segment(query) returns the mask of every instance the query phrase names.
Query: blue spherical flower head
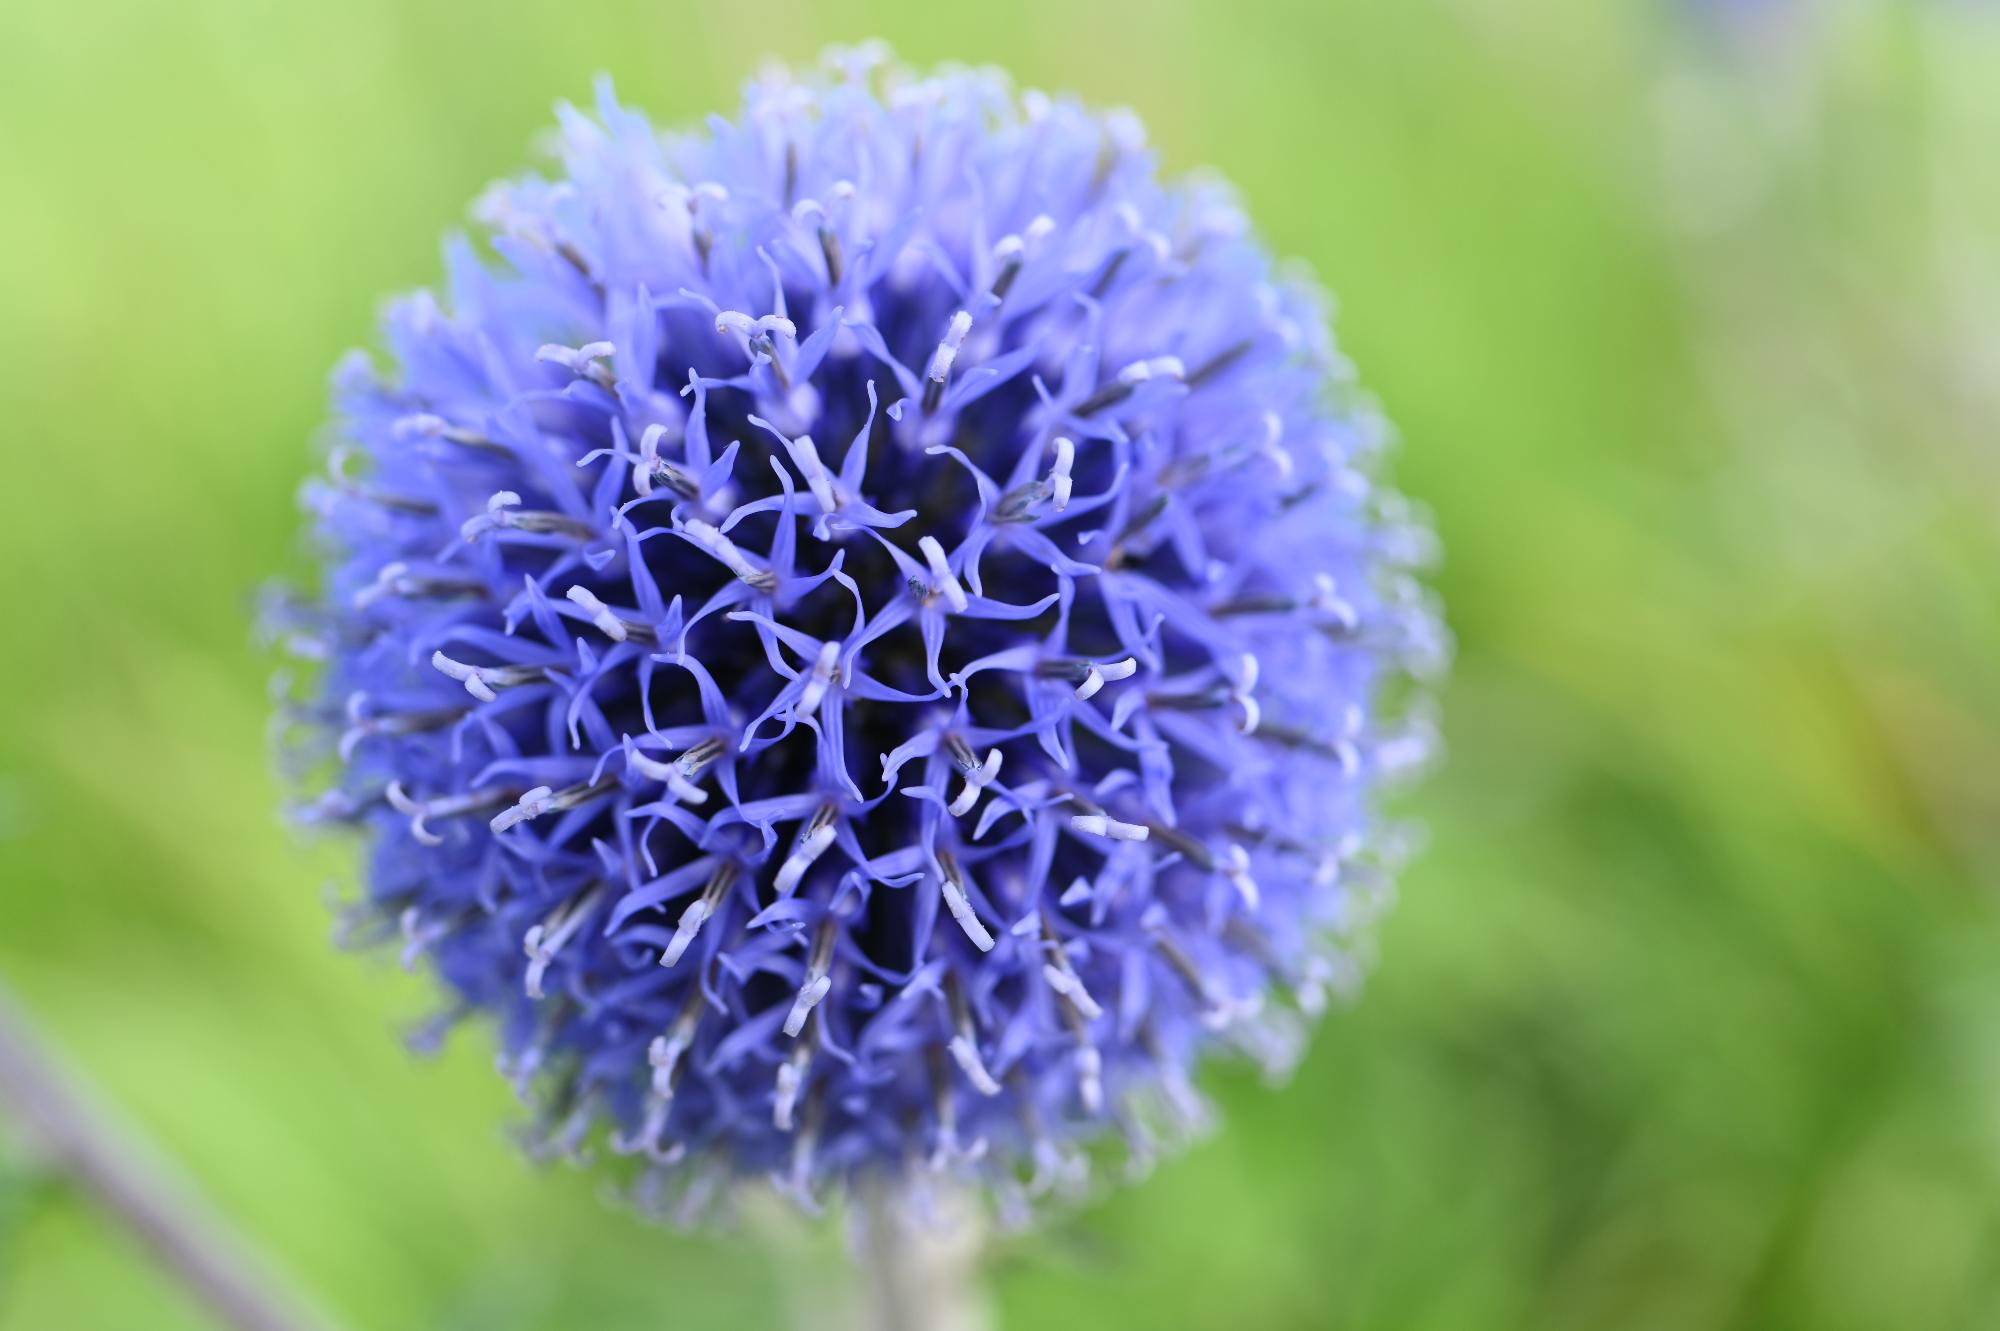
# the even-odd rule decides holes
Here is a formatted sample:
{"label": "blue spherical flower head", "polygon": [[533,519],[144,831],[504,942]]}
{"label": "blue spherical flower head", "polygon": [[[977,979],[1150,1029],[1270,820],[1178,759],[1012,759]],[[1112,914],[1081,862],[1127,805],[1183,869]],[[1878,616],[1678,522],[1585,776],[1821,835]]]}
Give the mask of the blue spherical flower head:
{"label": "blue spherical flower head", "polygon": [[1408,572],[1429,536],[1370,472],[1385,431],[1350,390],[1315,289],[1276,269],[1221,186],[1157,180],[1137,123],[961,70],[918,78],[862,53],[752,85],[738,119],[667,137],[602,91],[595,116],[561,107],[560,174],[499,185],[479,206],[497,261],[453,242],[446,299],[420,292],[387,312],[388,369],[356,356],[336,376],[339,439],[330,480],[308,491],[328,569],[303,635],[324,658],[317,730],[339,771],[315,812],[364,827],[371,847],[358,921],[428,961],[450,997],[446,1017],[490,1015],[546,1145],[574,1149],[598,1137],[644,1163],[640,1185],[669,1210],[768,1176],[809,1204],[858,1181],[961,1176],[1010,1204],[1079,1181],[1087,1144],[1115,1135],[1138,1163],[1202,1118],[1188,1075],[1204,1052],[1231,1045],[1282,1065],[1308,1017],[1355,978],[1355,930],[1387,888],[1373,796],[1423,745],[1403,696],[1443,650],[1440,626]]}

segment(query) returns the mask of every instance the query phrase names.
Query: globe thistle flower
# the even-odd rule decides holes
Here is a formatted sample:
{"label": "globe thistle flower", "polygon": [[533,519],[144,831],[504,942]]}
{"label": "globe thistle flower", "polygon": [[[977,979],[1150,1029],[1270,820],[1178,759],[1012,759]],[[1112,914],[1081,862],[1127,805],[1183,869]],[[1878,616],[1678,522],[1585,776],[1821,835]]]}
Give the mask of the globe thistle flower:
{"label": "globe thistle flower", "polygon": [[1275,268],[1220,185],[1157,180],[1138,123],[962,70],[915,78],[866,50],[751,84],[739,117],[665,137],[601,87],[595,116],[561,106],[560,174],[500,184],[479,205],[495,259],[452,241],[446,299],[419,292],[386,311],[387,370],[358,355],[338,368],[331,476],[306,492],[326,561],[323,595],[286,611],[295,644],[321,663],[303,731],[334,775],[308,815],[365,828],[369,862],[349,926],[429,964],[449,998],[438,1024],[489,1016],[545,1148],[576,1151],[595,1141],[641,1161],[638,1191],[661,1209],[692,1211],[739,1180],[770,1178],[809,1207],[863,1180],[967,1179],[1011,1207],[1082,1181],[1086,1146],[1119,1137],[1134,1165],[1203,1120],[1189,1073],[1204,1052],[1234,1046],[1281,1067],[1309,1018],[1356,977],[1355,929],[1387,888],[1374,792],[1424,747],[1420,713],[1383,703],[1442,656],[1441,628],[1409,573],[1430,537],[1370,471],[1385,430],[1351,390],[1315,289]]}

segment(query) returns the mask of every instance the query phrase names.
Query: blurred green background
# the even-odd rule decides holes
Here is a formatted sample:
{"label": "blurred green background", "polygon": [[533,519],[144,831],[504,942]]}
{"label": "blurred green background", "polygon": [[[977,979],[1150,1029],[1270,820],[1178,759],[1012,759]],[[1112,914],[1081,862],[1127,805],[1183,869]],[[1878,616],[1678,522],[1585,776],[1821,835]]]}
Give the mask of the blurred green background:
{"label": "blurred green background", "polygon": [[[386,961],[334,953],[320,893],[345,856],[301,847],[279,823],[263,745],[264,675],[246,620],[260,578],[299,566],[294,502],[334,356],[367,336],[380,294],[434,280],[437,236],[601,68],[663,123],[726,107],[760,58],[880,34],[916,63],[959,57],[1140,111],[1169,166],[1214,165],[1235,179],[1277,249],[1309,258],[1340,296],[1342,340],[1403,430],[1400,481],[1434,509],[1449,555],[1438,577],[1462,650],[1446,709],[1451,762],[1412,804],[1431,829],[1360,1005],[1330,1021],[1288,1091],[1217,1069],[1226,1130],[1149,1181],[995,1250],[991,1269],[1006,1327],[1985,1329],[2000,1322],[2000,551],[2000,13],[1983,4],[1430,0],[985,5],[762,0],[754,4],[16,0],[0,6],[0,935],[0,973],[68,1057],[288,1271],[354,1327],[572,1331],[779,1325],[832,1278],[831,1241],[760,1221],[735,1234],[682,1238],[603,1206],[592,1176],[525,1166],[502,1135],[514,1107],[477,1038],[426,1064],[404,1055],[396,1028],[426,1010],[422,988]],[[0,1163],[0,1331],[207,1326],[124,1235],[14,1149]]]}

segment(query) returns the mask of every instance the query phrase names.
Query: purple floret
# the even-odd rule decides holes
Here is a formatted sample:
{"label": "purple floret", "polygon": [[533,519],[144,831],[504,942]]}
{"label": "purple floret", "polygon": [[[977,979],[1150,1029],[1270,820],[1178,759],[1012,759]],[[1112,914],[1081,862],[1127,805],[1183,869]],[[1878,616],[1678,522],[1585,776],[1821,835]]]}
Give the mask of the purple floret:
{"label": "purple floret", "polygon": [[739,118],[665,137],[601,88],[595,117],[561,107],[560,175],[497,185],[478,207],[497,263],[454,241],[445,298],[419,292],[387,311],[388,369],[356,354],[336,373],[337,455],[307,496],[326,561],[322,596],[287,610],[293,644],[320,661],[302,729],[308,764],[336,774],[311,815],[363,828],[371,853],[350,928],[428,962],[449,996],[441,1022],[488,1014],[544,1146],[571,1151],[598,1140],[640,1161],[639,1192],[663,1210],[692,1210],[743,1178],[771,1178],[808,1205],[867,1180],[968,1179],[1009,1206],[1082,1181],[1084,1146],[1115,1135],[1138,1165],[1204,1118],[1189,1073],[1205,1051],[1232,1046],[1280,1068],[1328,997],[1355,982],[1360,927],[1387,893],[1391,835],[1373,809],[1384,779],[1424,754],[1423,682],[1445,655],[1440,622],[1409,571],[1429,555],[1429,532],[1372,474],[1385,428],[1350,386],[1315,288],[1275,267],[1222,186],[1157,180],[1137,123],[961,70],[917,78],[864,51],[750,86]]}

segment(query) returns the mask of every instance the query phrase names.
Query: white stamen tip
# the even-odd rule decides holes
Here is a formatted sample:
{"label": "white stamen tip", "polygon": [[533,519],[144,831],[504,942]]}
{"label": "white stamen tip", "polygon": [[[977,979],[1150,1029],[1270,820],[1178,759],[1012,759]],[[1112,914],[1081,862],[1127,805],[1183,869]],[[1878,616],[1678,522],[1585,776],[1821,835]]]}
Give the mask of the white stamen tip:
{"label": "white stamen tip", "polygon": [[391,779],[386,785],[384,791],[384,799],[395,811],[406,816],[414,816],[423,813],[423,806],[410,797],[400,781]]}
{"label": "white stamen tip", "polygon": [[651,495],[658,470],[660,442],[667,433],[667,426],[656,423],[648,426],[642,435],[639,448],[639,461],[633,466],[633,481],[636,492],[643,497]]}
{"label": "white stamen tip", "polygon": [[953,315],[941,340],[932,357],[927,370],[927,378],[936,383],[942,383],[947,379],[956,356],[971,328],[972,319],[968,311],[960,310]]}
{"label": "white stamen tip", "polygon": [[551,787],[545,785],[535,787],[522,794],[516,804],[490,819],[491,830],[496,833],[502,833],[517,825],[530,821],[548,812],[553,791]]}
{"label": "white stamen tip", "polygon": [[835,840],[835,828],[829,823],[812,831],[802,838],[781,866],[774,882],[774,890],[781,897],[788,896],[795,891],[806,872]]}
{"label": "white stamen tip", "polygon": [[381,567],[372,583],[357,592],[352,599],[355,608],[362,609],[387,596],[394,595],[408,571],[408,564],[402,561],[393,561]]}
{"label": "white stamen tip", "polygon": [[1114,840],[1137,842],[1147,841],[1151,830],[1143,825],[1126,823],[1101,814],[1072,815],[1071,827],[1078,832]]}
{"label": "white stamen tip", "polygon": [[726,310],[718,313],[714,324],[717,334],[733,335],[746,339],[764,339],[767,344],[754,349],[768,352],[768,339],[774,334],[796,338],[796,326],[787,318],[774,314],[754,317],[740,311]]}
{"label": "white stamen tip", "polygon": [[641,459],[649,464],[657,461],[659,454],[659,444],[668,432],[667,425],[660,423],[655,423],[648,426],[642,434],[640,442],[639,452]]}
{"label": "white stamen tip", "polygon": [[1239,705],[1243,713],[1239,726],[1240,733],[1247,735],[1254,733],[1261,723],[1261,706],[1252,694],[1260,674],[1258,658],[1254,654],[1245,653],[1240,657],[1238,679],[1229,692],[1230,699]]}
{"label": "white stamen tip", "polygon": [[391,427],[392,435],[398,439],[436,437],[441,436],[448,426],[444,418],[432,413],[415,413],[398,419]]}
{"label": "white stamen tip", "polygon": [[1316,1018],[1324,1014],[1328,999],[1328,983],[1334,978],[1332,969],[1324,959],[1315,957],[1307,961],[1295,990],[1295,994],[1301,1010],[1308,1018]]}
{"label": "white stamen tip", "polygon": [[487,531],[510,525],[507,510],[521,506],[522,500],[518,493],[511,491],[498,491],[489,497],[483,514],[476,515],[462,523],[460,529],[461,539],[468,541],[474,540]]}
{"label": "white stamen tip", "polygon": [[1361,764],[1361,756],[1358,746],[1348,739],[1341,739],[1334,742],[1335,755],[1344,777],[1351,778],[1358,774]]}
{"label": "white stamen tip", "polygon": [[384,789],[384,800],[397,812],[408,818],[411,835],[420,844],[433,847],[443,844],[444,838],[428,830],[425,820],[429,810],[426,804],[412,799],[399,781],[390,780]]}
{"label": "white stamen tip", "polygon": [[943,548],[935,537],[927,535],[919,539],[919,547],[927,562],[938,592],[943,595],[955,613],[963,613],[968,609],[969,601],[964,588],[950,568]]}
{"label": "white stamen tip", "polygon": [[1117,376],[1119,382],[1128,386],[1135,386],[1160,377],[1184,379],[1186,373],[1184,365],[1179,358],[1172,356],[1161,356],[1127,365]]}
{"label": "white stamen tip", "polygon": [[991,950],[995,944],[994,938],[977,916],[968,898],[960,885],[954,881],[951,875],[946,874],[941,877],[944,900],[951,914],[978,949],[983,952]]}
{"label": "white stamen tip", "polygon": [[684,521],[682,529],[696,544],[727,567],[738,577],[746,581],[755,581],[766,576],[748,560],[730,538],[713,525],[702,520],[690,518]]}
{"label": "white stamen tip", "polygon": [[1050,475],[1050,482],[1053,508],[1058,512],[1065,511],[1072,497],[1073,487],[1072,471],[1075,454],[1075,443],[1067,437],[1057,437],[1054,441],[1055,458]]}
{"label": "white stamen tip", "polygon": [[788,1062],[780,1065],[777,1071],[773,1103],[773,1124],[780,1132],[791,1132],[794,1127],[794,1112],[802,1081],[802,1074],[796,1065]]}
{"label": "white stamen tip", "polygon": [[603,602],[587,589],[579,585],[568,589],[565,596],[591,617],[593,624],[614,641],[627,641],[628,633],[626,626]]}
{"label": "white stamen tip", "polygon": [[628,742],[626,746],[627,764],[629,769],[648,779],[663,782],[676,800],[692,805],[700,805],[707,801],[709,793],[691,783],[682,759],[671,763],[658,761]]}
{"label": "white stamen tip", "polygon": [[543,946],[544,927],[538,924],[526,930],[523,938],[524,948],[529,961],[524,973],[524,991],[529,998],[538,1000],[545,996],[542,983],[549,965],[553,959],[553,953]]}
{"label": "white stamen tip", "polygon": [[439,650],[434,652],[431,662],[434,668],[449,677],[462,683],[469,694],[482,701],[494,701],[497,696],[484,678],[481,669],[458,661]]}
{"label": "white stamen tip", "polygon": [[1359,617],[1352,604],[1339,595],[1336,581],[1331,574],[1322,572],[1314,576],[1314,593],[1310,602],[1315,608],[1332,616],[1343,631],[1352,632],[1358,625]]}
{"label": "white stamen tip", "polygon": [[1224,860],[1223,868],[1225,875],[1236,889],[1248,909],[1255,911],[1259,908],[1261,897],[1259,887],[1250,873],[1250,860],[1247,852],[1241,845],[1231,844]]}
{"label": "white stamen tip", "polygon": [[806,679],[799,698],[793,708],[794,716],[801,720],[811,717],[815,713],[833,678],[835,665],[842,645],[837,641],[829,641],[821,645],[815,665]]}
{"label": "white stamen tip", "polygon": [[1241,734],[1250,735],[1257,731],[1261,723],[1261,705],[1254,696],[1247,693],[1238,693],[1235,698],[1243,713],[1238,727]]}
{"label": "white stamen tip", "polygon": [[971,810],[977,802],[980,792],[996,778],[1002,764],[1003,756],[999,749],[991,749],[981,765],[966,773],[964,788],[948,807],[948,812],[955,817],[962,817]]}
{"label": "white stamen tip", "polygon": [[557,907],[540,923],[529,928],[523,936],[523,948],[528,960],[524,978],[525,991],[528,997],[539,1000],[544,996],[543,981],[547,971],[565,945],[582,929],[604,892],[599,888]]}
{"label": "white stamen tip", "polygon": [[829,976],[821,975],[810,979],[801,987],[788,1014],[783,1029],[788,1037],[797,1037],[803,1029],[811,1011],[830,991],[832,981]]}
{"label": "white stamen tip", "polygon": [[651,780],[664,782],[679,771],[674,764],[659,761],[628,742],[626,748],[627,766],[633,771]]}
{"label": "white stamen tip", "polygon": [[1102,1015],[1102,1008],[1089,993],[1078,976],[1053,964],[1044,964],[1042,972],[1047,982],[1054,991],[1069,999],[1081,1016],[1088,1020],[1095,1020]]}
{"label": "white stamen tip", "polygon": [[948,1045],[948,1051],[976,1090],[984,1096],[998,1096],[1001,1089],[984,1065],[976,1047],[969,1037],[961,1035],[953,1038]]}
{"label": "white stamen tip", "polygon": [[786,447],[805,480],[808,487],[824,513],[832,514],[838,507],[838,499],[832,483],[810,435],[802,435],[787,443]]}
{"label": "white stamen tip", "polygon": [[673,1092],[674,1074],[679,1061],[691,1042],[689,1035],[677,1030],[670,1034],[655,1037],[648,1047],[648,1061],[653,1070],[652,1084],[655,1094],[664,1099],[671,1097]]}
{"label": "white stamen tip", "polygon": [[663,951],[660,962],[661,967],[672,967],[679,961],[694,941],[709,913],[709,907],[704,898],[696,898],[684,910],[677,924],[675,934]]}
{"label": "white stamen tip", "polygon": [[1101,1055],[1095,1047],[1086,1045],[1077,1049],[1075,1057],[1079,1094],[1086,1112],[1094,1115],[1102,1111],[1103,1103],[1102,1068]]}
{"label": "white stamen tip", "polygon": [[554,343],[542,344],[535,353],[535,360],[559,365],[575,374],[581,375],[589,371],[593,362],[611,356],[615,349],[613,343],[601,341],[588,343],[576,348]]}
{"label": "white stamen tip", "polygon": [[1262,454],[1270,458],[1280,473],[1281,478],[1290,478],[1294,471],[1295,463],[1291,452],[1280,443],[1284,430],[1283,420],[1276,412],[1266,411],[1262,418],[1265,437],[1259,449]]}

